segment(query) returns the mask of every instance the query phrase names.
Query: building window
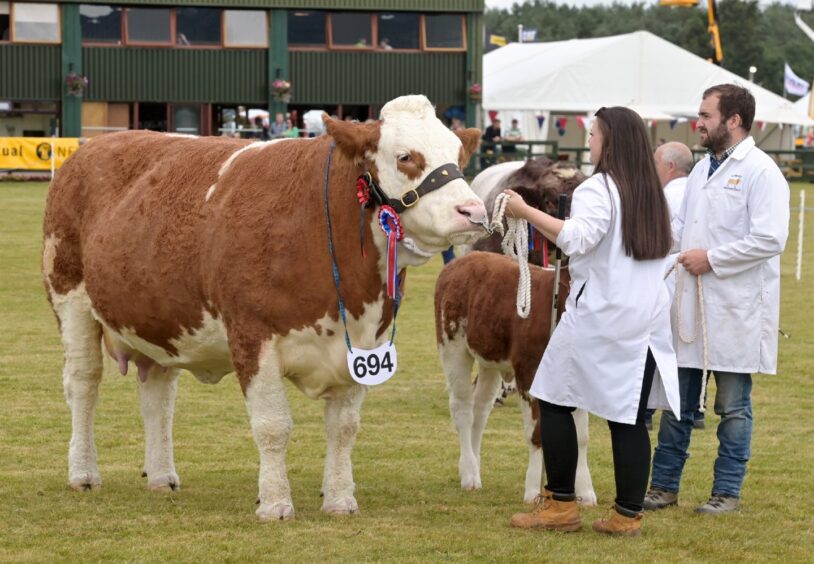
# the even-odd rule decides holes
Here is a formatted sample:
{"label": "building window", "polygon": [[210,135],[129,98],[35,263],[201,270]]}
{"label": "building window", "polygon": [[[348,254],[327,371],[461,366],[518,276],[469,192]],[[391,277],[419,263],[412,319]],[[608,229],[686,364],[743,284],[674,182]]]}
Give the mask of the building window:
{"label": "building window", "polygon": [[268,26],[267,15],[265,11],[233,10],[226,10],[224,14],[226,36],[224,44],[229,47],[268,47]]}
{"label": "building window", "polygon": [[385,50],[394,49],[419,49],[420,45],[420,15],[416,13],[406,13],[398,12],[396,13],[382,13],[378,15],[378,47]]}
{"label": "building window", "polygon": [[425,15],[425,46],[427,49],[450,50],[464,50],[466,45],[464,37],[464,17],[461,15],[443,15]]}
{"label": "building window", "polygon": [[333,47],[350,48],[372,48],[372,34],[371,15],[368,13],[352,12],[337,12],[331,14],[331,43]]}
{"label": "building window", "polygon": [[99,43],[121,45],[121,8],[101,5],[80,5],[79,9],[80,17],[82,40],[89,43]]}
{"label": "building window", "polygon": [[171,21],[171,9],[155,8],[127,8],[127,43],[132,44],[172,44]]}
{"label": "building window", "polygon": [[10,41],[10,11],[9,2],[5,1],[0,1],[0,41]]}
{"label": "building window", "polygon": [[184,134],[197,135],[201,134],[200,127],[201,109],[199,105],[176,105],[172,104],[172,131]]}
{"label": "building window", "polygon": [[13,37],[15,42],[50,43],[59,43],[61,39],[60,27],[59,8],[57,4],[37,4],[15,3],[13,16]]}
{"label": "building window", "polygon": [[326,16],[325,12],[317,11],[292,10],[288,12],[288,39],[289,45],[296,46],[306,46],[313,45],[324,46],[326,43]]}
{"label": "building window", "polygon": [[221,46],[221,10],[209,8],[176,8],[176,46]]}

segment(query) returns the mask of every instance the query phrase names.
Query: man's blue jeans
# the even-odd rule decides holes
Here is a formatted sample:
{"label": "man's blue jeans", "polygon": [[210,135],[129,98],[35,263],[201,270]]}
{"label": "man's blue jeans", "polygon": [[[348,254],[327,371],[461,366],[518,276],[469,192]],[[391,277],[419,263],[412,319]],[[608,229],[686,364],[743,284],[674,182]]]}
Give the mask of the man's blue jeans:
{"label": "man's blue jeans", "polygon": [[[751,394],[752,380],[750,374],[740,373],[714,372],[717,388],[714,410],[721,418],[717,431],[719,443],[718,456],[714,465],[714,477],[712,493],[730,495],[739,497],[751,451],[752,420]],[[657,446],[654,452],[652,486],[678,493],[683,467],[689,455],[688,451],[692,432],[694,414],[698,408],[701,390],[702,369],[679,368],[678,373],[681,402],[681,421],[677,420],[671,411],[664,411],[660,423]]]}

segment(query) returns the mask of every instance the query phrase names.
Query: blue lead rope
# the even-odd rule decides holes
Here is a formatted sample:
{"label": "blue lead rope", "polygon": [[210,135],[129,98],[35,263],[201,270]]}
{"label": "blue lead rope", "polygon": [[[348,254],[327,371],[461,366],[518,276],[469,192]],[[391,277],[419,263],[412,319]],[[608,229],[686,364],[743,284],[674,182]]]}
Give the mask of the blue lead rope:
{"label": "blue lead rope", "polygon": [[[347,328],[346,313],[340,290],[340,275],[335,256],[335,249],[332,236],[332,226],[330,214],[328,194],[329,182],[329,175],[332,155],[335,145],[332,141],[327,158],[324,179],[324,200],[327,226],[328,230],[329,249],[332,263],[332,271],[334,282],[338,297],[339,309],[340,314],[345,330],[345,340],[349,352],[352,352],[352,347]],[[394,304],[393,327],[390,342],[392,346],[395,335],[396,329],[396,319],[399,303],[399,296],[397,290]]]}

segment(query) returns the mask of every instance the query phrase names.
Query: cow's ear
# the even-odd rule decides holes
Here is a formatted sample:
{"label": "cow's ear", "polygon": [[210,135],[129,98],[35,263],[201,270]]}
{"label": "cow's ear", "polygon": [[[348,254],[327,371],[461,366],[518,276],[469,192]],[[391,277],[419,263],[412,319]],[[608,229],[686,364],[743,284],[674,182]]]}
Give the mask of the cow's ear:
{"label": "cow's ear", "polygon": [[334,139],[338,147],[347,155],[355,160],[364,159],[367,153],[373,153],[377,151],[380,134],[380,121],[361,123],[349,122],[331,118],[324,112],[322,118],[328,132]]}
{"label": "cow's ear", "polygon": [[481,140],[481,131],[476,128],[468,128],[463,130],[455,131],[455,133],[459,138],[461,140],[462,146],[459,156],[459,168],[464,169],[468,163],[472,154],[476,152]]}

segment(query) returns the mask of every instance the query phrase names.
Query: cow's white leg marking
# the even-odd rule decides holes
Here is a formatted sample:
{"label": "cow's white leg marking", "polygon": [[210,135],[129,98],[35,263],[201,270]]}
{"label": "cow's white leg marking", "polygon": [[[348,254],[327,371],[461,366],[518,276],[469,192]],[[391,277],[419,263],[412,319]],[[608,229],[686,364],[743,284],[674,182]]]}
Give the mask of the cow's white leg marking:
{"label": "cow's white leg marking", "polygon": [[148,479],[148,488],[155,491],[166,491],[177,490],[180,486],[180,480],[176,472],[174,464],[172,431],[179,370],[164,371],[162,367],[155,365],[150,370],[147,380],[139,383],[138,387],[145,432],[145,453],[144,470]]}
{"label": "cow's white leg marking", "polygon": [[536,498],[541,492],[542,483],[544,472],[542,449],[534,444],[532,439],[535,431],[535,426],[540,423],[533,420],[532,406],[529,401],[538,401],[534,398],[526,399],[521,397],[520,406],[523,421],[524,435],[527,443],[529,454],[528,464],[525,477],[524,502],[530,504],[534,503]]}
{"label": "cow's white leg marking", "polygon": [[454,339],[441,346],[440,355],[442,365],[447,379],[448,387],[450,412],[458,433],[460,445],[459,472],[462,489],[467,490],[478,489],[482,487],[480,477],[478,460],[472,448],[473,404],[473,393],[474,387],[471,380],[471,369],[474,360],[466,349],[462,339]]}
{"label": "cow's white leg marking", "polygon": [[473,416],[471,440],[473,452],[476,458],[479,478],[480,458],[482,439],[488,418],[494,406],[494,399],[502,379],[500,371],[496,368],[485,366],[479,362],[478,369],[479,373],[473,396]]}
{"label": "cow's white leg marking", "polygon": [[98,386],[102,376],[101,327],[91,314],[91,304],[83,282],[78,287],[63,295],[50,291],[54,310],[60,321],[61,336],[64,352],[63,384],[66,400],[71,410],[72,422],[72,433],[69,450],[69,486],[77,490],[95,489],[102,485],[98,468],[93,425],[98,394]]}
{"label": "cow's white leg marking", "polygon": [[327,399],[325,405],[325,420],[327,439],[327,449],[322,490],[324,497],[322,511],[331,514],[351,514],[358,511],[358,505],[354,495],[355,484],[353,480],[351,454],[360,425],[360,411],[366,388],[360,385],[354,385],[348,389],[346,393]]}
{"label": "cow's white leg marking", "polygon": [[278,354],[272,347],[267,346],[262,353],[258,372],[252,379],[246,390],[246,399],[252,431],[260,454],[259,493],[260,505],[255,513],[263,521],[290,519],[294,517],[294,509],[287,474],[285,460],[286,450],[293,427],[293,423],[283,382]]}
{"label": "cow's white leg marking", "polygon": [[584,410],[580,409],[576,409],[573,413],[577,434],[578,446],[578,462],[575,483],[575,492],[582,505],[587,506],[596,506],[597,500],[592,483],[587,456],[589,432],[588,428],[589,424],[589,420],[588,413]]}

